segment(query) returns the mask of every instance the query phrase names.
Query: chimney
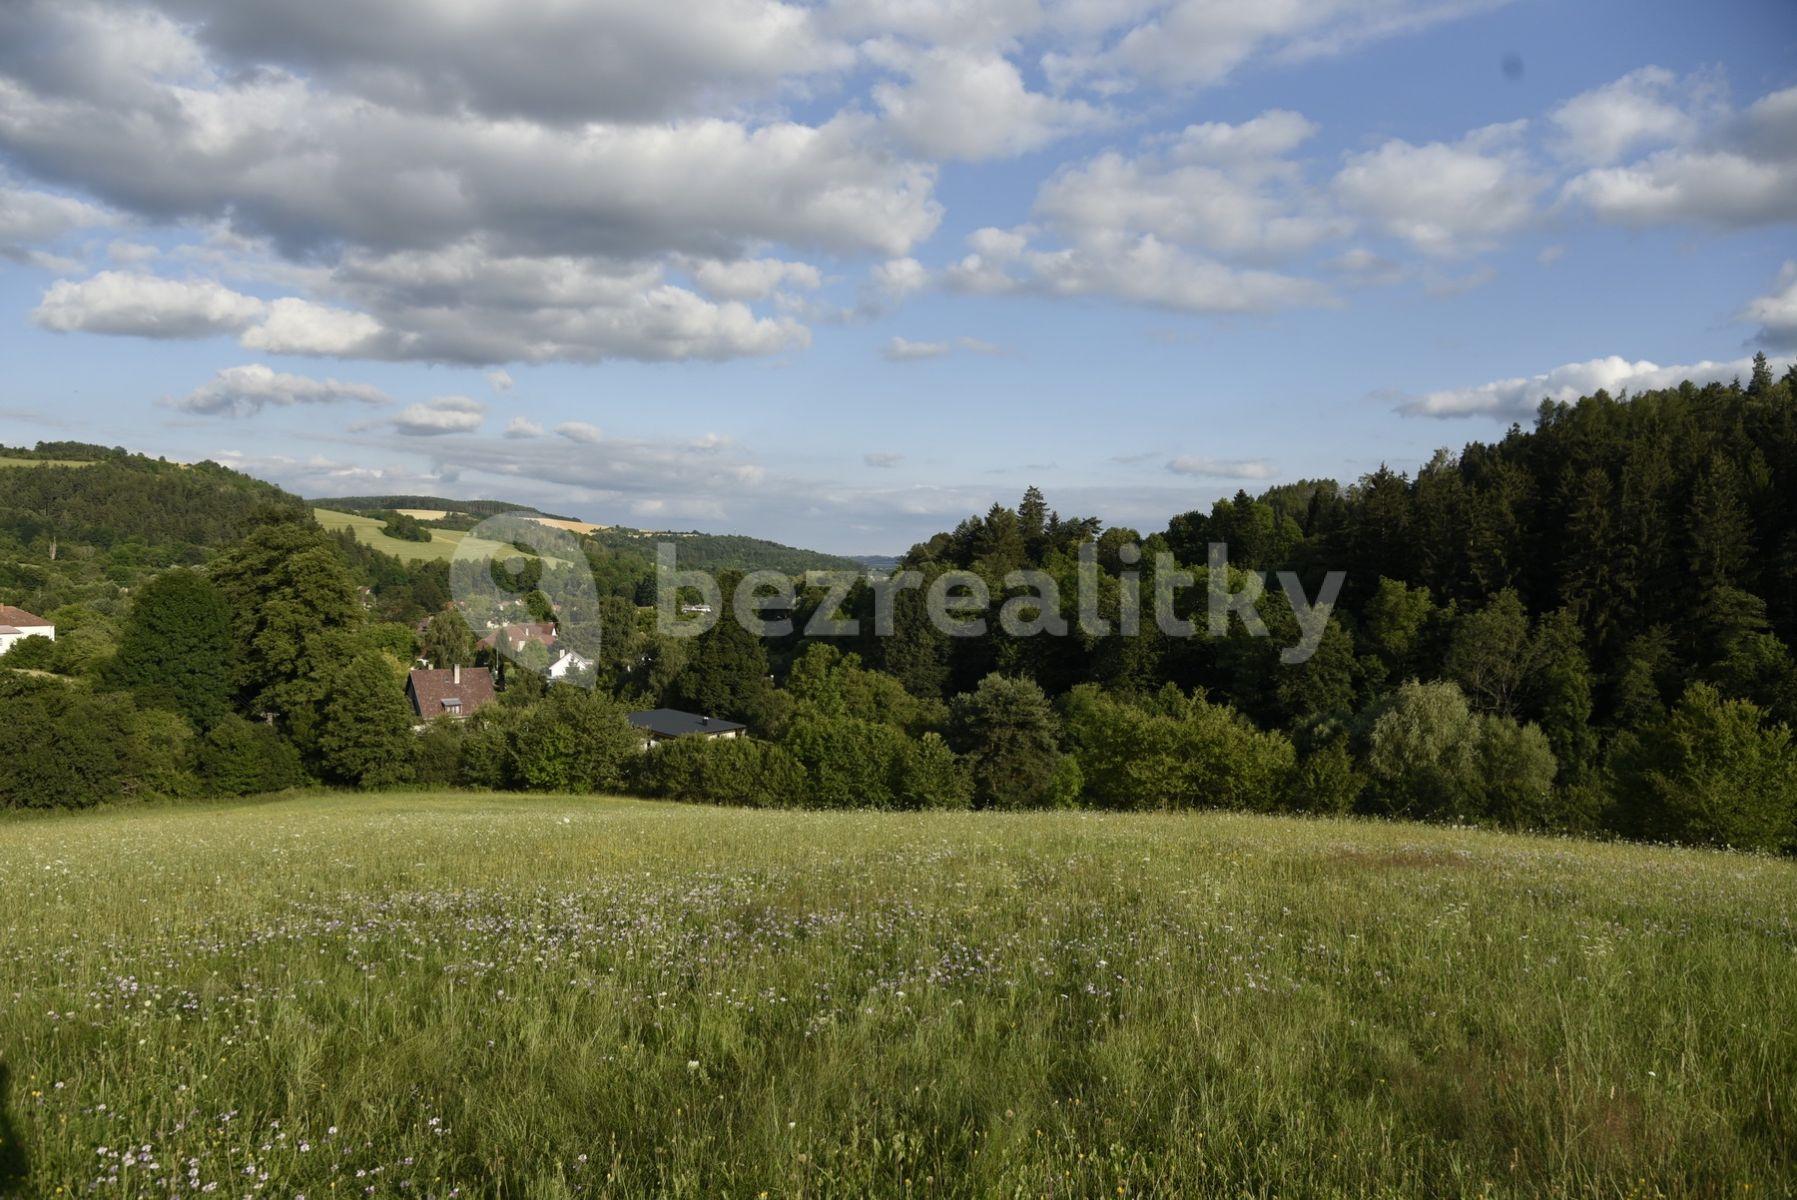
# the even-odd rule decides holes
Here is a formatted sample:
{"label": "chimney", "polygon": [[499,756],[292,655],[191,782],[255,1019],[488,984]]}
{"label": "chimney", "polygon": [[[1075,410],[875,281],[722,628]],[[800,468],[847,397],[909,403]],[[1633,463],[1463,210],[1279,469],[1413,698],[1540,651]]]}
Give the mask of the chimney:
{"label": "chimney", "polygon": [[453,683],[458,686],[461,684],[461,668],[460,664],[456,664],[453,668]]}
{"label": "chimney", "polygon": [[710,722],[711,718],[707,715],[701,717],[701,724],[708,726]]}

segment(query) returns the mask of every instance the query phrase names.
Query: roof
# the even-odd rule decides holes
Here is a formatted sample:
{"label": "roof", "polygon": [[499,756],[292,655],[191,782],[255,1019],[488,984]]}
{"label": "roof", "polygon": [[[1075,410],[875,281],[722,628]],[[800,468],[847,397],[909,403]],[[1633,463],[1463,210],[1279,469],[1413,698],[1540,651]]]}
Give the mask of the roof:
{"label": "roof", "polygon": [[734,722],[671,709],[659,708],[628,713],[628,719],[633,726],[663,737],[679,737],[697,734],[718,734],[745,730],[746,726]]}
{"label": "roof", "polygon": [[0,625],[0,636],[19,635],[23,631],[13,626],[4,625]]}
{"label": "roof", "polygon": [[525,622],[505,625],[480,640],[478,645],[484,648],[494,648],[501,636],[505,637],[508,646],[515,651],[530,642],[536,642],[548,648],[556,641],[556,626],[550,622]]}
{"label": "roof", "polygon": [[24,610],[13,606],[0,604],[0,625],[15,627],[52,626],[51,622]]}
{"label": "roof", "polygon": [[417,713],[421,718],[428,719],[453,713],[466,716],[494,700],[496,695],[492,672],[487,668],[462,667],[457,683],[455,669],[414,669],[408,676],[408,690]]}

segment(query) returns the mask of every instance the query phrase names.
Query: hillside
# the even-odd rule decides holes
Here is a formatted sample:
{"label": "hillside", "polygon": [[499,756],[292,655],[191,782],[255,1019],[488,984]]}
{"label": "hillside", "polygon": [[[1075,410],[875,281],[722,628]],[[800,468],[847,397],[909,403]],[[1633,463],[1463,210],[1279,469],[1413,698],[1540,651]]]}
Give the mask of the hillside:
{"label": "hillside", "polygon": [[72,605],[80,607],[62,622],[66,628],[98,615],[117,616],[131,587],[169,566],[201,563],[268,517],[304,512],[301,500],[275,486],[211,462],[179,464],[117,449],[76,443],[40,443],[34,451],[0,447],[0,600],[44,614]]}
{"label": "hillside", "polygon": [[1735,855],[1581,843],[1407,825],[1226,815],[787,813],[576,798],[419,794],[297,795],[273,801],[0,820],[0,893],[9,897],[0,952],[13,1002],[0,1007],[0,1061],[12,1066],[19,1195],[70,1194],[119,1171],[122,1146],[180,1165],[184,1195],[265,1171],[283,1195],[730,1196],[1780,1196],[1797,1187],[1797,1029],[1785,1010],[1797,987],[1797,864]]}
{"label": "hillside", "polygon": [[[742,535],[725,535],[688,531],[645,531],[619,526],[602,526],[543,511],[532,506],[499,500],[463,500],[423,495],[326,497],[310,502],[328,528],[353,528],[358,539],[384,552],[410,560],[449,559],[454,553],[456,535],[499,513],[515,513],[541,518],[544,524],[583,536],[597,552],[638,560],[646,570],[652,566],[656,543],[674,543],[682,567],[712,571],[772,570],[795,575],[810,570],[856,571],[860,565],[854,560]],[[401,511],[415,518],[435,534],[430,543],[409,543],[380,534],[381,521],[370,514]]]}

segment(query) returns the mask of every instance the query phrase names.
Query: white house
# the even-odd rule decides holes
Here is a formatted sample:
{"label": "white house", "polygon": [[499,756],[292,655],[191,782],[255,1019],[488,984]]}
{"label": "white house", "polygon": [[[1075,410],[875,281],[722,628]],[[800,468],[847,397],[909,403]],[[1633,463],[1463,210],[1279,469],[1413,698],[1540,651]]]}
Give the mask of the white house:
{"label": "white house", "polygon": [[55,640],[55,626],[42,618],[16,607],[0,604],[0,655],[10,650],[14,644],[29,636],[42,636]]}
{"label": "white house", "polygon": [[549,665],[548,675],[551,680],[562,680],[572,671],[585,671],[593,667],[593,661],[575,651],[563,647],[558,649],[557,655]]}

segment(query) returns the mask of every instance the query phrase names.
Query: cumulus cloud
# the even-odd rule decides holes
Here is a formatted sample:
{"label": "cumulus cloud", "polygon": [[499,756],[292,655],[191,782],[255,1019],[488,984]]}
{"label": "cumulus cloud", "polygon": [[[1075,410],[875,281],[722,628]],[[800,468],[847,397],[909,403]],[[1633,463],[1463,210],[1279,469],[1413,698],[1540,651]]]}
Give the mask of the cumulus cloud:
{"label": "cumulus cloud", "polygon": [[555,428],[556,433],[571,442],[586,445],[598,444],[603,438],[602,429],[590,423],[578,421],[568,421],[558,424]]}
{"label": "cumulus cloud", "polygon": [[1036,294],[1067,298],[1101,296],[1174,311],[1216,314],[1250,314],[1331,303],[1330,291],[1315,280],[1268,270],[1234,268],[1190,253],[1155,236],[1092,235],[1082,245],[1053,249],[1017,248],[995,245],[996,239],[987,239],[986,248],[969,254],[947,269],[944,280],[953,288],[978,294]]}
{"label": "cumulus cloud", "polygon": [[494,392],[503,394],[509,392],[514,387],[514,380],[510,373],[503,369],[496,369],[486,372],[485,377],[487,382]]}
{"label": "cumulus cloud", "polygon": [[1529,418],[1543,400],[1568,403],[1602,388],[1615,395],[1625,388],[1634,391],[1673,387],[1687,380],[1700,385],[1748,377],[1752,364],[1750,358],[1719,362],[1705,360],[1691,365],[1662,366],[1646,360],[1630,361],[1617,355],[1559,366],[1536,375],[1498,380],[1470,387],[1437,391],[1405,399],[1398,409],[1404,415],[1434,417],[1488,416],[1508,421]]}
{"label": "cumulus cloud", "polygon": [[22,262],[39,251],[38,247],[74,230],[108,223],[113,218],[105,210],[80,200],[51,193],[13,186],[0,176],[0,257]]}
{"label": "cumulus cloud", "polygon": [[103,271],[83,281],[59,280],[48,288],[31,317],[41,327],[58,332],[84,332],[153,338],[194,338],[240,332],[253,324],[265,311],[264,302],[207,279],[176,280],[129,272]]}
{"label": "cumulus cloud", "polygon": [[432,437],[455,433],[465,433],[478,430],[484,421],[486,405],[469,397],[452,395],[435,398],[429,401],[408,406],[393,419],[392,428],[399,434],[416,437]]}
{"label": "cumulus cloud", "polygon": [[1333,181],[1333,190],[1343,203],[1389,233],[1432,255],[1453,256],[1491,248],[1500,236],[1521,226],[1533,216],[1536,200],[1548,182],[1530,168],[1522,143],[1523,121],[1480,128],[1453,142],[1435,142],[1419,145],[1393,138],[1372,151],[1351,156]]}
{"label": "cumulus cloud", "polygon": [[165,398],[166,406],[185,411],[220,416],[245,417],[257,414],[267,407],[287,407],[306,404],[324,404],[350,401],[373,405],[389,403],[389,396],[372,385],[341,382],[333,378],[319,379],[277,371],[259,362],[218,370],[211,381],[184,396]]}
{"label": "cumulus cloud", "polygon": [[1697,118],[1690,109],[1710,95],[1708,84],[1682,84],[1674,73],[1653,65],[1632,72],[1609,84],[1582,93],[1556,108],[1549,118],[1558,132],[1558,150],[1569,159],[1588,165],[1609,165],[1642,145],[1685,141],[1697,131]]}
{"label": "cumulus cloud", "polygon": [[1751,300],[1743,311],[1741,319],[1761,325],[1749,343],[1774,350],[1797,350],[1797,260],[1785,262],[1771,293]]}
{"label": "cumulus cloud", "polygon": [[870,452],[863,455],[864,464],[870,467],[881,469],[890,469],[895,468],[905,459],[903,454],[892,452]]}
{"label": "cumulus cloud", "polygon": [[1115,119],[1103,109],[1088,102],[1030,91],[1016,65],[998,53],[945,47],[921,51],[887,42],[871,48],[876,60],[905,74],[904,82],[885,81],[874,86],[872,96],[890,126],[913,147],[930,156],[971,160],[1018,155],[1073,133],[1104,127]]}
{"label": "cumulus cloud", "polygon": [[471,0],[448,9],[433,0],[310,0],[303,5],[270,0],[166,0],[165,9],[193,26],[210,54],[238,67],[276,63],[317,75],[393,105],[436,111],[471,111],[566,124],[595,120],[647,121],[694,112],[703,106],[778,90],[783,79],[834,72],[852,64],[852,49],[821,29],[817,14],[807,6],[768,0],[690,0],[677,6],[606,0],[571,5],[554,0]]}
{"label": "cumulus cloud", "polygon": [[1563,200],[1610,221],[1638,227],[1682,223],[1733,229],[1797,220],[1797,86],[1766,95],[1741,112],[1714,116],[1698,130],[1683,129],[1655,135],[1661,142],[1675,136],[1679,143],[1662,147],[1635,161],[1593,168],[1568,181],[1562,192]]}
{"label": "cumulus cloud", "polygon": [[545,432],[544,427],[540,424],[522,416],[512,418],[507,424],[503,436],[509,439],[532,439],[542,437]]}
{"label": "cumulus cloud", "polygon": [[1213,478],[1243,480],[1265,480],[1275,476],[1278,469],[1263,459],[1221,459],[1199,456],[1177,456],[1166,463],[1166,469],[1175,474]]}
{"label": "cumulus cloud", "polygon": [[1239,125],[1212,123],[1192,125],[1176,135],[1152,139],[1140,155],[1109,151],[1061,170],[1042,187],[1033,206],[1036,218],[1077,242],[1145,236],[1230,257],[1267,258],[1288,255],[1346,231],[1346,222],[1327,211],[1306,185],[1298,165],[1284,158],[1314,134],[1317,127],[1297,112],[1272,110]]}
{"label": "cumulus cloud", "polygon": [[816,266],[800,262],[786,262],[778,259],[762,258],[724,262],[713,260],[699,263],[693,271],[694,279],[701,291],[715,299],[746,301],[764,299],[782,287],[815,289],[823,285],[822,273]]}

